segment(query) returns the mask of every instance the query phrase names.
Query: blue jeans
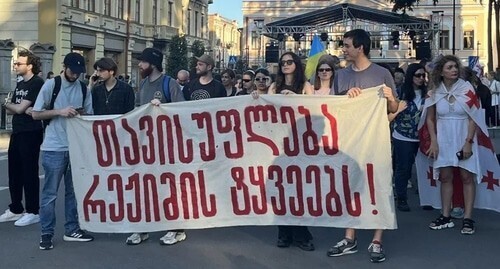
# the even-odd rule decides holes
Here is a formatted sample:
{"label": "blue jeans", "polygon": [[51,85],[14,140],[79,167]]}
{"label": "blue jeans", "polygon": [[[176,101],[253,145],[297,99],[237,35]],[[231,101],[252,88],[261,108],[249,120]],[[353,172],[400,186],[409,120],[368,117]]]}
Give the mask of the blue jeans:
{"label": "blue jeans", "polygon": [[72,178],[69,155],[69,151],[63,151],[59,152],[55,151],[41,151],[42,163],[45,173],[45,181],[42,192],[41,197],[40,213],[41,233],[43,235],[49,234],[53,236],[56,222],[56,216],[55,207],[59,186],[62,178],[64,177],[65,193],[65,217],[66,221],[65,226],[65,233],[70,234],[80,229],[78,221],[77,205],[73,185]]}
{"label": "blue jeans", "polygon": [[411,177],[412,168],[415,161],[415,157],[417,153],[419,146],[419,142],[412,142],[393,139],[393,155],[395,167],[394,178],[395,176],[395,188],[396,194],[398,199],[403,200],[407,200],[407,187],[408,181]]}

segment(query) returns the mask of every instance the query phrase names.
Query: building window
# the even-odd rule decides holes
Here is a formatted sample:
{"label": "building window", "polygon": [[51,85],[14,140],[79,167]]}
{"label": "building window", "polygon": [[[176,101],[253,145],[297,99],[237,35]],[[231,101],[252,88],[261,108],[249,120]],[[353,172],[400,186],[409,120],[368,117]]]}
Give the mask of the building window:
{"label": "building window", "polygon": [[442,30],[441,32],[440,30],[439,41],[439,49],[441,49],[445,50],[449,49],[450,37],[450,35],[449,30]]}
{"label": "building window", "polygon": [[191,33],[191,9],[188,9],[187,12],[187,34],[190,35]]}
{"label": "building window", "polygon": [[251,38],[252,36],[251,47],[254,49],[258,49],[260,44],[259,43],[260,39],[259,41],[259,35],[256,31],[252,31]]}
{"label": "building window", "polygon": [[118,0],[117,7],[117,16],[119,19],[123,19],[124,17],[124,0]]}
{"label": "building window", "polygon": [[111,16],[111,0],[105,0],[104,3],[104,15]]}
{"label": "building window", "polygon": [[193,34],[196,36],[198,36],[198,18],[199,12],[197,11],[195,11],[195,22],[194,29],[195,33]]}
{"label": "building window", "polygon": [[168,4],[168,24],[169,26],[173,26],[172,23],[173,16],[172,14],[173,4],[174,3],[170,2]]}
{"label": "building window", "polygon": [[380,49],[381,47],[381,38],[379,37],[372,37],[371,40],[371,49]]}
{"label": "building window", "polygon": [[158,24],[157,19],[157,10],[158,2],[157,0],[153,0],[152,7],[152,21],[153,25],[157,25]]}
{"label": "building window", "polygon": [[86,0],[86,4],[85,6],[87,10],[88,11],[95,12],[95,0]]}
{"label": "building window", "polygon": [[140,0],[136,0],[135,3],[135,21],[139,23],[140,23],[140,20],[141,2]]}
{"label": "building window", "polygon": [[463,36],[463,49],[474,49],[474,30],[466,30],[468,31],[464,31]]}
{"label": "building window", "polygon": [[74,7],[79,8],[79,0],[72,0],[71,2],[71,6]]}

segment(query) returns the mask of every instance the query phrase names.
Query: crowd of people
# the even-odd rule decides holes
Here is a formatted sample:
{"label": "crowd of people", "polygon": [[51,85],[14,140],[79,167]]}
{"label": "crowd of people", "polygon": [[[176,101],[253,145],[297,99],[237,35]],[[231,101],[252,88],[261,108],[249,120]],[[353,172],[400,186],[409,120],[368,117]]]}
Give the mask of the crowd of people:
{"label": "crowd of people", "polygon": [[[77,53],[68,53],[64,59],[64,68],[59,76],[47,77],[46,81],[34,74],[40,73],[40,59],[28,50],[20,52],[14,65],[17,75],[21,77],[13,94],[7,98],[4,105],[8,113],[13,114],[13,129],[8,152],[11,205],[0,217],[0,222],[14,221],[15,226],[25,226],[41,222],[40,250],[52,249],[56,217],[55,206],[60,183],[64,178],[65,192],[65,229],[63,241],[92,242],[93,236],[79,228],[77,213],[77,202],[74,194],[66,133],[66,119],[80,115],[106,115],[127,113],[139,105],[149,104],[158,105],[166,103],[246,95],[252,94],[256,98],[261,94],[346,95],[354,99],[367,88],[384,85],[381,92],[387,103],[388,120],[391,124],[391,139],[393,147],[394,189],[398,211],[409,211],[407,188],[417,152],[421,146],[419,131],[424,125],[428,130],[429,140],[425,153],[433,160],[433,165],[441,182],[442,214],[430,223],[429,228],[435,230],[453,227],[452,207],[454,169],[458,168],[463,190],[464,212],[461,234],[473,234],[475,230],[472,215],[476,183],[476,177],[480,175],[480,157],[477,153],[477,127],[483,124],[498,125],[500,84],[498,74],[488,73],[488,86],[471,71],[463,67],[456,56],[442,56],[432,62],[412,63],[406,69],[398,68],[393,70],[374,63],[370,59],[371,36],[364,30],[357,29],[344,33],[342,52],[347,64],[343,69],[338,58],[330,55],[320,57],[313,79],[306,78],[301,58],[293,52],[286,52],[279,58],[277,74],[272,74],[266,69],[248,70],[239,75],[229,68],[220,72],[220,81],[214,77],[215,60],[207,54],[197,57],[196,76],[191,76],[188,70],[180,70],[174,79],[163,72],[163,53],[155,48],[145,48],[140,57],[139,70],[143,79],[137,86],[137,93],[127,81],[126,77],[119,78],[117,65],[112,58],[102,58],[95,62],[87,84],[79,81],[81,74],[87,73],[84,57]],[[277,246],[283,248],[295,245],[306,251],[314,251],[313,236],[306,226],[278,226]],[[356,229],[346,229],[344,237],[327,250],[327,256],[335,257],[358,252]],[[383,230],[377,229],[368,246],[371,262],[383,262],[386,258],[382,244]],[[187,239],[185,230],[170,230],[160,240],[161,245],[172,245]],[[482,118],[466,104],[470,88],[475,91],[487,116]],[[137,245],[150,238],[148,233],[135,233],[126,238],[126,244]],[[40,196],[38,170],[39,155],[45,172],[45,182]]]}

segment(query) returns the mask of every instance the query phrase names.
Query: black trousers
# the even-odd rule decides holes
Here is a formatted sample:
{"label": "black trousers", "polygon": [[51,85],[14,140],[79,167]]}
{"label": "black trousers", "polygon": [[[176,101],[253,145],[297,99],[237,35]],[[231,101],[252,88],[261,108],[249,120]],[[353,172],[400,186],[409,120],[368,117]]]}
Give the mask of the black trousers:
{"label": "black trousers", "polygon": [[307,226],[278,226],[278,238],[284,240],[292,242],[293,241],[301,242],[305,242],[313,239],[312,235],[309,231]]}
{"label": "black trousers", "polygon": [[39,210],[39,162],[40,146],[43,140],[43,130],[35,131],[15,133],[11,134],[8,152],[9,182],[9,188],[12,202],[9,206],[11,212],[18,214],[24,212],[22,201],[24,190],[26,210],[27,213],[38,214]]}

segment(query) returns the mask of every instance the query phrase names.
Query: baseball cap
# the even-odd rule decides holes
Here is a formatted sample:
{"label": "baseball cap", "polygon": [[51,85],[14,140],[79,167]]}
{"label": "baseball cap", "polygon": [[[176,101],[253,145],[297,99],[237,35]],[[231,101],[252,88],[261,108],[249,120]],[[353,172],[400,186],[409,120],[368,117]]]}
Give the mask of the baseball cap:
{"label": "baseball cap", "polygon": [[211,67],[215,67],[215,63],[214,59],[210,56],[206,54],[201,55],[203,56],[197,57],[196,58],[197,60],[204,63],[213,66]]}
{"label": "baseball cap", "polygon": [[163,59],[163,55],[162,52],[157,49],[153,48],[145,48],[142,53],[138,58],[141,61],[147,62],[158,67],[161,67]]}
{"label": "baseball cap", "polygon": [[77,74],[86,73],[85,62],[85,60],[83,56],[78,53],[74,52],[70,52],[72,53],[67,54],[64,59],[64,65],[68,68],[74,73]]}

